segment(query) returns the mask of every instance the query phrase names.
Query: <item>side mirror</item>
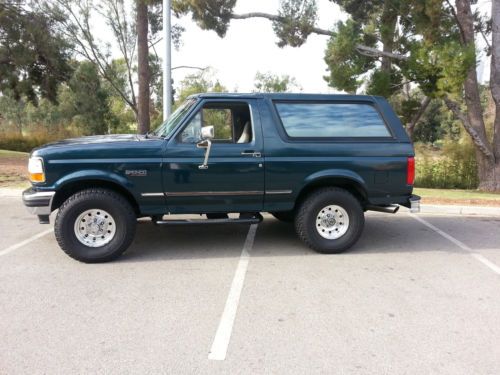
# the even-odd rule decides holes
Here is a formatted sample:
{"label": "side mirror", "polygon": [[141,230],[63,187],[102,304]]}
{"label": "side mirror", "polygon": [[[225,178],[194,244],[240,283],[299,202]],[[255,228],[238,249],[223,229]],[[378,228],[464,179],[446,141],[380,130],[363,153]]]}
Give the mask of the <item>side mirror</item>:
{"label": "side mirror", "polygon": [[208,125],[210,126],[205,126],[201,128],[201,132],[200,135],[202,140],[212,140],[214,137],[214,126]]}
{"label": "side mirror", "polygon": [[197,147],[200,148],[205,148],[205,155],[203,163],[197,167],[200,169],[208,169],[208,159],[210,154],[211,146],[212,145],[211,141],[214,137],[214,126],[206,126],[201,128],[201,130],[200,135],[202,140],[201,141],[197,143]]}

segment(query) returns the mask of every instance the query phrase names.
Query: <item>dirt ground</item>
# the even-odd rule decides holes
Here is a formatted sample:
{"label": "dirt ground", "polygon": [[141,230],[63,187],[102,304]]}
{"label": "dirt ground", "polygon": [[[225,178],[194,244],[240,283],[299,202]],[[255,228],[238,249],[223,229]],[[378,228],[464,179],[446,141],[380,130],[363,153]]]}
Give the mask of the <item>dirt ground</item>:
{"label": "dirt ground", "polygon": [[27,165],[28,155],[24,156],[6,157],[0,158],[0,187],[20,187],[28,185],[28,174]]}

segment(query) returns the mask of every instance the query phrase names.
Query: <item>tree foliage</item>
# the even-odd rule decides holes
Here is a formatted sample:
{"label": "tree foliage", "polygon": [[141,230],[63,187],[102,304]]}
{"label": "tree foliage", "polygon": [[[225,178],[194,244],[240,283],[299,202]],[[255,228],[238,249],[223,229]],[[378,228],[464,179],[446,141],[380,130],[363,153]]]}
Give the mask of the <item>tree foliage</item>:
{"label": "tree foliage", "polygon": [[175,104],[179,104],[185,101],[185,99],[191,95],[199,93],[212,92],[227,92],[227,88],[223,85],[214,77],[214,73],[210,69],[206,69],[199,72],[192,74],[188,75],[180,82],[180,86],[178,90],[178,97]]}
{"label": "tree foliage", "polygon": [[33,103],[37,103],[40,95],[55,102],[58,84],[68,79],[71,75],[71,68],[68,62],[71,54],[71,43],[61,33],[57,27],[58,18],[54,19],[40,11],[32,9],[21,1],[0,1],[0,91],[9,91],[13,97],[17,100],[24,96]]}
{"label": "tree foliage", "polygon": [[226,33],[236,1],[237,0],[173,0],[172,4],[172,8],[176,15],[178,16],[190,13],[194,21],[204,30],[214,30],[220,37],[224,37]]}
{"label": "tree foliage", "polygon": [[297,90],[301,90],[300,86],[297,82],[295,78],[288,75],[281,75],[273,74],[270,72],[265,73],[257,72],[255,78],[255,84],[254,82],[255,91],[260,92],[291,92]]}

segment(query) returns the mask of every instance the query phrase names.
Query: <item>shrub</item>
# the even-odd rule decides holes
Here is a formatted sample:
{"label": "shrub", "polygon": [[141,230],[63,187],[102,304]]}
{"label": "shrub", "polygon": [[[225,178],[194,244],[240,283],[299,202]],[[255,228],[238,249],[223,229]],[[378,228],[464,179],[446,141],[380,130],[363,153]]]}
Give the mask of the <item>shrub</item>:
{"label": "shrub", "polygon": [[441,150],[437,150],[431,147],[419,144],[415,145],[416,153],[416,178],[415,187],[433,188],[476,189],[479,183],[477,173],[477,167],[474,148],[468,138],[463,138],[458,141],[445,140]]}
{"label": "shrub", "polygon": [[25,152],[30,152],[32,149],[47,143],[51,141],[51,139],[44,137],[38,137],[40,136],[32,137],[14,136],[0,137],[0,149]]}

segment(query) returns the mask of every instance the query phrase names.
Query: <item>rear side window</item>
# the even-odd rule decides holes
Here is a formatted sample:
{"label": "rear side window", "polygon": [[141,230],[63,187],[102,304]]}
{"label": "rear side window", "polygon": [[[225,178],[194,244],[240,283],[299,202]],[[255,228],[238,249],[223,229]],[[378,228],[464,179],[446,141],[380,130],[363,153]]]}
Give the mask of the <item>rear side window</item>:
{"label": "rear side window", "polygon": [[279,102],[275,103],[277,110],[287,134],[291,137],[312,137],[316,138],[339,137],[389,137],[391,136],[383,120],[377,110],[372,106],[368,104],[354,103],[289,103]]}

